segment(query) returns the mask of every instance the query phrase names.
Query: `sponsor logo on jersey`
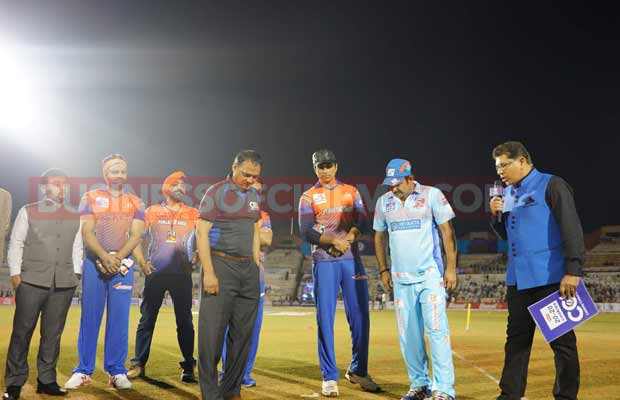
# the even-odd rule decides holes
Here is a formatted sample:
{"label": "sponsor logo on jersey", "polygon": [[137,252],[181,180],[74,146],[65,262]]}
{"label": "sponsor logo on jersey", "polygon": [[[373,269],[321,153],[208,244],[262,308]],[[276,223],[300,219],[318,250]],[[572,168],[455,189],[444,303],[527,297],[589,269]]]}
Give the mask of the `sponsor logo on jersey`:
{"label": "sponsor logo on jersey", "polygon": [[335,207],[324,209],[326,210],[321,210],[318,215],[321,216],[332,214],[343,213],[349,212],[353,212],[353,207],[351,206],[342,206],[340,207]]}
{"label": "sponsor logo on jersey", "polygon": [[394,211],[396,207],[396,203],[394,201],[390,201],[386,203],[385,208],[385,212],[388,213]]}
{"label": "sponsor logo on jersey", "polygon": [[259,209],[259,207],[258,202],[252,201],[250,201],[249,204],[250,210],[253,211],[258,211]]}
{"label": "sponsor logo on jersey", "polygon": [[395,231],[408,230],[414,230],[421,229],[421,220],[419,219],[415,219],[413,220],[399,221],[391,222],[390,225],[390,229],[393,233]]}
{"label": "sponsor logo on jersey", "polygon": [[414,204],[414,208],[422,208],[424,207],[426,203],[426,199],[424,198],[420,199],[416,199],[415,203]]}
{"label": "sponsor logo on jersey", "polygon": [[327,203],[326,193],[318,193],[317,194],[313,194],[313,202],[318,205]]}
{"label": "sponsor logo on jersey", "polygon": [[95,201],[95,205],[98,207],[109,208],[109,198],[105,197],[96,197]]}

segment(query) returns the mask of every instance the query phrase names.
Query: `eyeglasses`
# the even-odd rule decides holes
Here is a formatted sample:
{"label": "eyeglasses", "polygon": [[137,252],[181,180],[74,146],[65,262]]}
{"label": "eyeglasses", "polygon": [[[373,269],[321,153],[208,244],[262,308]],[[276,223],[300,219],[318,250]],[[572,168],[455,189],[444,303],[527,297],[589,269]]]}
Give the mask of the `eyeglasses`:
{"label": "eyeglasses", "polygon": [[506,168],[512,164],[515,160],[512,160],[504,163],[498,164],[495,167],[497,172],[505,170]]}

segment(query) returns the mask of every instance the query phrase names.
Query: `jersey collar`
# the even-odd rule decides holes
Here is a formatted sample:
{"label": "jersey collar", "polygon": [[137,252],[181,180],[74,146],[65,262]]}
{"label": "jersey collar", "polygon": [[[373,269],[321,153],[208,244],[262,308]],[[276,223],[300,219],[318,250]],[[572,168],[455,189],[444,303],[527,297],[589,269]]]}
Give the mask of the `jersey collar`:
{"label": "jersey collar", "polygon": [[339,186],[343,185],[343,182],[339,181],[341,180],[336,179],[336,185],[330,188],[322,185],[318,179],[316,183],[314,186],[314,188],[323,188],[327,190],[333,190],[337,188]]}

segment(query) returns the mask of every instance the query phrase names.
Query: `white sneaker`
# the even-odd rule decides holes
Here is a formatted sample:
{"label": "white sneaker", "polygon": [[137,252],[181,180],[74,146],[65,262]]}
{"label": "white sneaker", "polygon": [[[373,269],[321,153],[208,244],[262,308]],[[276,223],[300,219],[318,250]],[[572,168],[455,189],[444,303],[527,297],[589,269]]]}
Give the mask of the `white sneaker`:
{"label": "white sneaker", "polygon": [[126,374],[116,374],[118,375],[110,376],[110,379],[109,384],[116,388],[117,389],[130,389],[132,388],[132,384],[129,380]]}
{"label": "white sneaker", "polygon": [[65,383],[64,388],[67,389],[76,389],[82,386],[91,384],[91,376],[83,373],[74,373],[69,380]]}
{"label": "white sneaker", "polygon": [[365,391],[376,393],[381,391],[381,388],[373,381],[372,377],[368,374],[363,377],[355,374],[349,369],[346,370],[345,378],[354,384],[360,384],[360,387]]}
{"label": "white sneaker", "polygon": [[323,381],[322,384],[322,395],[326,397],[338,397],[339,395],[337,381],[333,380],[329,380],[327,381]]}

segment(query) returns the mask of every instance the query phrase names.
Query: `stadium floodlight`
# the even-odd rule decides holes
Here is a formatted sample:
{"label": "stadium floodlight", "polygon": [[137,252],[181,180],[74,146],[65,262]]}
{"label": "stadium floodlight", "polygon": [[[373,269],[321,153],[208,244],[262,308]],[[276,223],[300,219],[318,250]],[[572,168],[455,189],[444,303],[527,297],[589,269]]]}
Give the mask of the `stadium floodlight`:
{"label": "stadium floodlight", "polygon": [[15,134],[22,130],[30,127],[34,121],[33,102],[34,98],[31,83],[32,78],[28,73],[23,65],[20,65],[15,51],[9,46],[3,46],[0,42],[0,126],[1,130],[8,130]]}

